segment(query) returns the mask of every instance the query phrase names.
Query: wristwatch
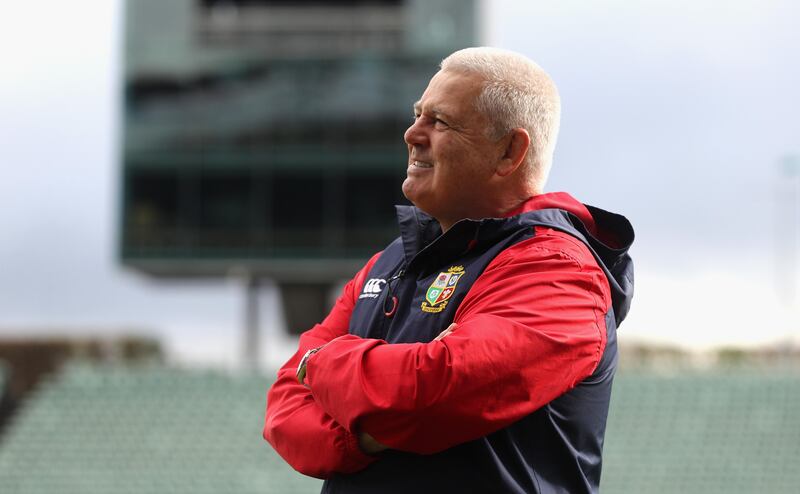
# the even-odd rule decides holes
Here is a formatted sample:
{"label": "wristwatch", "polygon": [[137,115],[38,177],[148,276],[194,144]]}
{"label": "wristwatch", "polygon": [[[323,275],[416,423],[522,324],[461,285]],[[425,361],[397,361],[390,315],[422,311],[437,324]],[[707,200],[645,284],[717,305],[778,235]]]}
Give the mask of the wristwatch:
{"label": "wristwatch", "polygon": [[314,348],[307,351],[302,358],[299,364],[296,372],[296,376],[299,383],[305,385],[306,369],[307,362],[311,355],[318,352],[322,347],[322,346]]}

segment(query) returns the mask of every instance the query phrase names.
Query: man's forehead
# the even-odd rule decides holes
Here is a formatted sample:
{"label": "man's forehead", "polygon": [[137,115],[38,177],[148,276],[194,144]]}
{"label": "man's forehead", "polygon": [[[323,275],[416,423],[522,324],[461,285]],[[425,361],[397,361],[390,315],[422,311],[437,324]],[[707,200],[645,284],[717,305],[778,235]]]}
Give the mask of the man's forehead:
{"label": "man's forehead", "polygon": [[451,71],[440,71],[434,75],[421,98],[412,105],[415,110],[436,111],[440,113],[456,113],[464,110],[472,104],[480,91],[482,86],[480,77],[475,74],[469,74]]}
{"label": "man's forehead", "polygon": [[423,108],[423,100],[421,99],[413,103],[413,107],[415,111],[420,111],[425,110],[432,113],[446,113],[446,112],[441,103],[435,102],[429,100],[424,103],[425,108]]}

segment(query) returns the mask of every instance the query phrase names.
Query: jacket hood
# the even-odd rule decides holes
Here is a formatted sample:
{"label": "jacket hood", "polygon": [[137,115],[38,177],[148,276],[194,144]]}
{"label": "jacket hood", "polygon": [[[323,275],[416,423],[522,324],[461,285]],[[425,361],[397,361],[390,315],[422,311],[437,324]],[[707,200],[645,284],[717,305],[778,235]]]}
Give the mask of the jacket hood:
{"label": "jacket hood", "polygon": [[633,264],[628,251],[632,244],[635,236],[632,225],[624,216],[581,203],[566,192],[556,192],[533,196],[510,215],[518,214],[522,218],[529,216],[533,219],[545,219],[558,223],[557,215],[567,220],[590,249],[601,267],[605,271],[610,285],[615,319],[618,326],[628,313],[633,295],[634,278],[633,273]]}
{"label": "jacket hood", "polygon": [[631,224],[624,216],[587,205],[596,226],[596,235],[589,232],[587,227],[580,223],[576,223],[576,217],[570,217],[576,229],[581,232],[581,226],[587,230],[583,234],[589,247],[606,273],[611,290],[615,321],[618,326],[627,315],[633,297],[634,279],[633,263],[628,251],[634,241],[634,231]]}

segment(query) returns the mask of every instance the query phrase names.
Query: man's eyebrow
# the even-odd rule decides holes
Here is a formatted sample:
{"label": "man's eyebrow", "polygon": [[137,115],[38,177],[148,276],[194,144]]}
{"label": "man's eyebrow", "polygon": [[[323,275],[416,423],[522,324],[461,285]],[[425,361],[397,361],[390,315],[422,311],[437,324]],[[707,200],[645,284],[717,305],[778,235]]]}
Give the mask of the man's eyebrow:
{"label": "man's eyebrow", "polygon": [[454,118],[452,115],[444,111],[440,108],[435,106],[432,110],[433,113],[438,116],[444,117],[444,118],[449,120]]}
{"label": "man's eyebrow", "polygon": [[[432,114],[443,117],[447,119],[453,118],[447,113],[443,111],[438,107],[434,107],[429,110]],[[421,113],[421,101],[416,101],[413,105],[414,114]]]}

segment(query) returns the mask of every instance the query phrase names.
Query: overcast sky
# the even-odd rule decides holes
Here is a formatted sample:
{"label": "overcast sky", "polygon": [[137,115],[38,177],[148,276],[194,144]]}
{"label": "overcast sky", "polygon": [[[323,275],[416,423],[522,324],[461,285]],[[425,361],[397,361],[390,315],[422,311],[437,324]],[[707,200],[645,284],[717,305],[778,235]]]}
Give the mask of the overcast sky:
{"label": "overcast sky", "polygon": [[[791,186],[778,165],[785,156],[800,155],[800,81],[798,7],[792,1],[559,1],[485,0],[483,7],[485,43],[520,51],[540,63],[556,79],[563,101],[562,130],[549,190],[567,190],[583,201],[628,215],[637,230],[635,255],[638,287],[631,315],[621,328],[621,339],[665,342],[700,349],[716,345],[748,345],[800,339],[800,309],[776,289],[797,282],[798,271],[788,272],[790,254],[777,255],[788,234],[800,226],[787,224],[789,205],[780,201],[778,192]],[[203,284],[161,283],[120,269],[115,252],[119,167],[121,1],[52,2],[16,2],[4,7],[0,34],[0,334],[145,332],[161,338],[180,362],[235,363],[243,303],[241,286],[235,279]],[[279,335],[282,325],[273,290],[266,289],[263,298],[264,323],[269,334]],[[281,359],[281,347],[271,338],[268,348],[273,359]]]}

